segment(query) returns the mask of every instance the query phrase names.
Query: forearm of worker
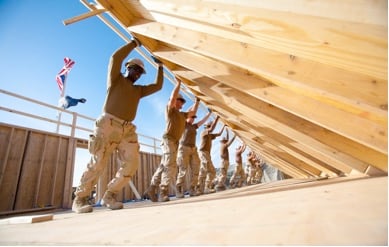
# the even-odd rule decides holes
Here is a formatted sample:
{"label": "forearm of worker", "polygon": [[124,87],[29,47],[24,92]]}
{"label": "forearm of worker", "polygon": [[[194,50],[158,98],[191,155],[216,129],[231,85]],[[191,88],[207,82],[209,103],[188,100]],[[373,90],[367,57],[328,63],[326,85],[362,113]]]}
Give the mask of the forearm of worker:
{"label": "forearm of worker", "polygon": [[198,109],[199,103],[201,101],[196,100],[195,102],[190,109],[190,111],[193,111],[195,113],[192,115],[195,115]]}
{"label": "forearm of worker", "polygon": [[226,126],[224,125],[218,134],[219,137],[223,132]]}
{"label": "forearm of worker", "polygon": [[[136,46],[135,42],[130,42],[116,50],[111,57],[109,62],[108,69],[108,76],[107,80],[108,84],[109,84],[116,81],[117,77],[121,75],[121,69],[123,61],[128,55]],[[112,85],[108,85],[109,88]]]}
{"label": "forearm of worker", "polygon": [[145,96],[149,95],[157,91],[161,90],[161,89],[163,85],[163,68],[162,66],[158,68],[157,79],[156,78],[156,83],[147,85],[148,86],[144,86],[143,89],[142,95]]}
{"label": "forearm of worker", "polygon": [[224,128],[224,126],[220,131],[220,132],[215,135],[219,136],[222,135]]}
{"label": "forearm of worker", "polygon": [[175,104],[177,97],[178,94],[180,89],[181,81],[179,80],[178,79],[177,83],[170,96],[168,104],[169,108],[175,108]]}
{"label": "forearm of worker", "polygon": [[230,146],[233,142],[235,139],[236,135],[234,135],[234,137],[229,141],[228,146]]}

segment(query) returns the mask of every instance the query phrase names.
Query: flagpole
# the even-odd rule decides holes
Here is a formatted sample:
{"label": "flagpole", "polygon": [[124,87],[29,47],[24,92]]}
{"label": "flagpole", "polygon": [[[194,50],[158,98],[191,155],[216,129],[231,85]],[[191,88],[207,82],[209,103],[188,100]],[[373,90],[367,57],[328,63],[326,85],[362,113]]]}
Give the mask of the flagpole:
{"label": "flagpole", "polygon": [[[58,118],[56,132],[58,135],[59,131],[60,125],[62,113],[62,109],[60,109],[58,113]],[[64,96],[64,95],[66,87],[67,76],[66,75],[63,85],[63,89],[60,95],[60,101]]]}
{"label": "flagpole", "polygon": [[[59,103],[61,100],[61,98],[63,98],[65,94],[67,81],[68,74],[75,63],[74,61],[67,57],[64,58],[64,63],[65,63],[63,67],[57,75],[56,78],[58,84],[61,92]],[[58,135],[61,122],[61,118],[63,110],[64,109],[59,109],[58,112],[58,117],[56,133],[57,133]],[[61,106],[59,105],[58,107],[60,108]]]}

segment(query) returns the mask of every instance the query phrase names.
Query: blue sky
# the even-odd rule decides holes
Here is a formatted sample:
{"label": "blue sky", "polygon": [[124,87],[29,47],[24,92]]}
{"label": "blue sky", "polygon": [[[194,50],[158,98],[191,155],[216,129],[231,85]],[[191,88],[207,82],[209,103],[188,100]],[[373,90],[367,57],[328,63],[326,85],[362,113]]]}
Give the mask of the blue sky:
{"label": "blue sky", "polygon": [[[69,57],[76,62],[67,79],[66,94],[75,98],[86,98],[87,102],[67,109],[96,119],[100,115],[105,96],[106,86],[107,66],[110,56],[116,49],[125,44],[125,41],[121,38],[98,18],[93,17],[65,26],[62,21],[89,11],[79,0],[60,0],[46,1],[24,0],[17,1],[11,0],[0,0],[0,52],[2,59],[0,70],[0,89],[4,90],[53,105],[57,105],[60,93],[54,77],[63,66],[63,57]],[[165,79],[163,89],[157,93],[142,99],[134,122],[137,126],[137,132],[143,135],[161,138],[165,125],[164,115],[163,111],[174,85]],[[33,106],[24,104],[0,93],[0,105],[22,110],[45,115],[51,118],[56,117],[56,110],[50,111]],[[0,122],[4,122],[55,131],[55,126],[41,123],[0,111]],[[154,82],[156,70],[146,63],[147,75],[142,77],[138,83],[147,84]],[[82,151],[77,155],[76,170],[83,170],[88,157],[87,152]],[[219,152],[218,141],[214,141],[213,155],[215,167],[219,167],[218,156]],[[200,107],[198,114],[201,117],[205,115],[205,107]],[[78,183],[81,171],[76,171],[74,183]],[[184,111],[191,105],[192,101],[188,98]],[[231,145],[230,150],[232,160],[235,146]],[[85,127],[93,128],[92,122]],[[129,57],[138,56],[135,52]],[[220,126],[216,127],[217,132]]]}

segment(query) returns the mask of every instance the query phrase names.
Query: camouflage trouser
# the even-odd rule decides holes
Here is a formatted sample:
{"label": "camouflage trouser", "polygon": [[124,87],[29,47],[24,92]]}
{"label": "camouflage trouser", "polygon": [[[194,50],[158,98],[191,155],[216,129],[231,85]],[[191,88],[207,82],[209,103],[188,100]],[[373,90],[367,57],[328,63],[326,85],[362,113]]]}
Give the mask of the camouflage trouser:
{"label": "camouflage trouser", "polygon": [[205,186],[209,188],[213,189],[214,186],[213,181],[216,175],[216,172],[213,164],[211,158],[210,153],[205,151],[199,151],[200,161],[201,159],[201,164],[200,168],[198,185],[201,186],[201,183],[205,182]]}
{"label": "camouflage trouser", "polygon": [[104,114],[96,120],[94,134],[90,136],[88,148],[91,155],[91,158],[81,178],[80,184],[75,193],[76,196],[83,197],[90,195],[90,193],[104,169],[108,164],[109,159],[114,152],[117,152],[118,161],[120,162],[120,167],[115,176],[108,185],[107,190],[113,193],[116,193],[125,186],[138,169],[139,163],[139,149],[138,138],[136,132],[136,126],[129,122],[118,121],[120,120],[109,114]]}
{"label": "camouflage trouser", "polygon": [[[245,179],[245,173],[242,166],[242,163],[238,163],[235,167],[235,168],[230,180],[230,185],[237,185],[239,188],[242,185]],[[238,176],[238,181],[235,181]]]}
{"label": "camouflage trouser", "polygon": [[256,166],[256,171],[254,177],[254,182],[256,183],[260,183],[262,178],[263,172],[261,167],[260,166]]}
{"label": "camouflage trouser", "polygon": [[255,183],[254,181],[256,170],[255,165],[253,165],[249,164],[248,167],[249,165],[249,169],[247,179],[247,185],[250,185]]}
{"label": "camouflage trouser", "polygon": [[222,160],[222,163],[220,169],[220,173],[218,174],[217,181],[218,185],[221,186],[225,185],[226,177],[227,179],[227,174],[229,166],[229,161],[227,160]]}
{"label": "camouflage trouser", "polygon": [[159,186],[161,190],[168,190],[170,182],[175,178],[177,167],[176,161],[177,157],[177,149],[178,145],[176,141],[173,141],[167,138],[163,138],[162,142],[162,146],[163,156],[161,162],[156,171],[155,171],[151,180],[151,185]]}
{"label": "camouflage trouser", "polygon": [[198,178],[200,167],[200,160],[197,152],[197,148],[196,147],[192,147],[181,145],[180,145],[178,149],[177,161],[178,171],[176,186],[184,186],[186,176],[188,169],[189,167],[190,169],[190,187],[195,187],[197,186]]}

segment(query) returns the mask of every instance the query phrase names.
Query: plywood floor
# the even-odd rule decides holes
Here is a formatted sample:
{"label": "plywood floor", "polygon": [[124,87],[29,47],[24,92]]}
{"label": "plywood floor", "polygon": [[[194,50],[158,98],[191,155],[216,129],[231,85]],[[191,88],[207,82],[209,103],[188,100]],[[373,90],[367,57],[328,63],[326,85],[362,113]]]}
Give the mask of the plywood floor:
{"label": "plywood floor", "polygon": [[36,223],[4,223],[5,218],[0,226],[0,245],[388,245],[388,186],[387,177],[369,178],[355,178],[345,177],[323,180],[287,180],[229,190],[199,197],[176,200],[166,203],[136,202],[126,203],[124,210],[112,211],[102,208],[95,208],[94,213],[78,215],[69,211],[54,213],[53,220]]}

